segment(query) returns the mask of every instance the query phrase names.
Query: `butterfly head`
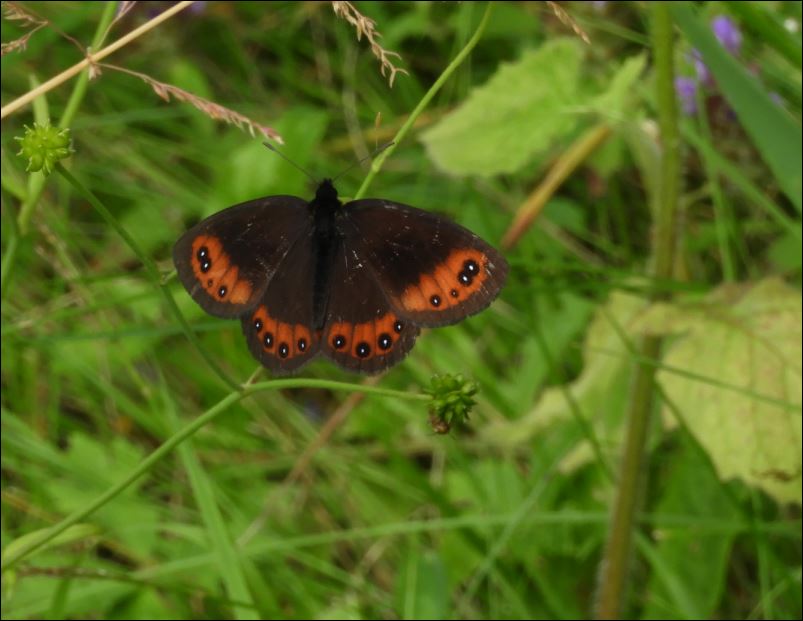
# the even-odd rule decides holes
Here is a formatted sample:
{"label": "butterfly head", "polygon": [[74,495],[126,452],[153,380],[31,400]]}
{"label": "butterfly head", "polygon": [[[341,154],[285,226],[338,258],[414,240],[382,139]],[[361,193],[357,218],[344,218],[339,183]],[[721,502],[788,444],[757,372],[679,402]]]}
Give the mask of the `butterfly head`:
{"label": "butterfly head", "polygon": [[335,209],[340,206],[340,202],[338,199],[338,193],[333,183],[332,179],[327,178],[320,183],[316,191],[314,202],[317,206],[331,209]]}

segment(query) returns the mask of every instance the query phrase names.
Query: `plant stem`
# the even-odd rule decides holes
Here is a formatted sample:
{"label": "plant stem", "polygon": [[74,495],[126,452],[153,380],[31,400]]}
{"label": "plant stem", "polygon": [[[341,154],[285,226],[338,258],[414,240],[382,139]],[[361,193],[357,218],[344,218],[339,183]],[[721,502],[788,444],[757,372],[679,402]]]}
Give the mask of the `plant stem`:
{"label": "plant stem", "polygon": [[373,179],[380,170],[384,162],[406,136],[416,120],[423,112],[432,99],[474,48],[480,39],[489,19],[493,6],[493,2],[488,2],[485,12],[474,34],[464,47],[447,67],[423,97],[394,137],[392,145],[386,149],[373,161],[368,174],[353,199],[358,199],[363,197]]}
{"label": "plant stem", "polygon": [[[16,230],[12,235],[8,248],[2,259],[2,285],[0,285],[0,299],[5,299],[16,259],[19,245],[19,237],[27,234],[32,216],[41,196],[45,186],[46,176],[41,174],[31,174],[28,193],[24,200],[16,219]],[[75,84],[67,105],[58,124],[58,128],[67,128],[71,123],[85,94],[89,76],[89,70],[85,70]],[[100,46],[114,16],[116,4],[108,1],[105,6],[94,35],[92,42],[92,48]]]}
{"label": "plant stem", "polygon": [[60,174],[72,185],[74,189],[90,203],[107,223],[116,231],[142,263],[151,282],[158,288],[170,310],[181,326],[185,334],[211,368],[229,388],[236,391],[240,389],[239,385],[226,374],[207,351],[203,347],[178,307],[166,283],[162,281],[161,275],[156,264],[150,256],[141,249],[138,243],[125,229],[100,200],[58,162],[54,169]]}
{"label": "plant stem", "polygon": [[[595,611],[596,619],[621,619],[625,599],[628,573],[631,560],[636,519],[646,481],[646,447],[655,391],[654,381],[655,367],[651,364],[636,363],[628,406],[624,452],[601,571]],[[672,276],[676,241],[676,223],[679,188],[679,138],[674,80],[673,56],[674,32],[667,2],[656,2],[651,6],[652,36],[656,77],[656,97],[662,144],[662,158],[656,209],[654,262],[651,268],[652,276],[657,279],[668,279]],[[661,348],[661,338],[645,337],[639,345],[639,356],[652,360],[658,358]],[[666,293],[659,291],[650,296],[655,300],[666,297]]]}

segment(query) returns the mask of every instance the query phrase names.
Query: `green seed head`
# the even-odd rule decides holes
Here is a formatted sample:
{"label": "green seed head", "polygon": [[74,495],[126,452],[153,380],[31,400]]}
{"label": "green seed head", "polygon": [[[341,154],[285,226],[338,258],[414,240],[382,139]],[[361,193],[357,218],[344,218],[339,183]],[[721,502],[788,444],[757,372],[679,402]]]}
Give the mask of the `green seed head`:
{"label": "green seed head", "polygon": [[14,138],[20,142],[21,149],[18,155],[27,158],[28,164],[26,168],[27,172],[43,171],[46,175],[51,173],[57,161],[67,158],[72,153],[70,133],[69,129],[60,129],[53,127],[48,123],[41,125],[35,122],[32,129],[26,126],[24,136]]}
{"label": "green seed head", "polygon": [[437,375],[432,378],[430,388],[424,391],[432,397],[430,404],[430,422],[434,431],[438,433],[448,433],[453,423],[466,421],[470,410],[476,403],[472,396],[476,394],[478,388],[476,382],[464,379],[461,375]]}

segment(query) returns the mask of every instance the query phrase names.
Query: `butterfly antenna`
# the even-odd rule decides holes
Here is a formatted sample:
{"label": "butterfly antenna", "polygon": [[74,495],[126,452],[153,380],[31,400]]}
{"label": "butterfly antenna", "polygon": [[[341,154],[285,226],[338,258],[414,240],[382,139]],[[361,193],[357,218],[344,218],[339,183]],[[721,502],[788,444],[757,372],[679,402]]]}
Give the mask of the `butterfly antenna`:
{"label": "butterfly antenna", "polygon": [[305,169],[293,161],[268,142],[263,142],[263,145],[267,147],[270,150],[274,152],[286,161],[309,177],[314,183],[318,183],[317,179]]}
{"label": "butterfly antenna", "polygon": [[352,164],[332,179],[333,183],[335,181],[355,167],[361,164],[367,160],[373,158],[380,153],[394,144],[394,142],[392,141],[381,146],[376,149],[370,154],[362,158],[356,162]]}

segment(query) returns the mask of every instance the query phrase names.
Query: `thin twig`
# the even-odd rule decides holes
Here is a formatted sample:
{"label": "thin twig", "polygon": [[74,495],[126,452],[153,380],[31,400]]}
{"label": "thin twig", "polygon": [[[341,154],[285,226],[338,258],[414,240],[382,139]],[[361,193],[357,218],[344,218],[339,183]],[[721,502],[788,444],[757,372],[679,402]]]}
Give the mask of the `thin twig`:
{"label": "thin twig", "polygon": [[7,43],[2,43],[2,51],[0,55],[4,56],[9,53],[16,51],[21,51],[25,49],[30,38],[35,32],[48,25],[48,21],[33,15],[14,2],[3,2],[3,18],[12,21],[16,21],[27,26],[31,26],[33,28],[20,37]]}
{"label": "thin twig", "polygon": [[556,17],[564,24],[571,28],[586,44],[591,45],[590,39],[586,33],[572,17],[559,5],[556,2],[548,1],[547,4],[552,10]]}
{"label": "thin twig", "polygon": [[94,63],[98,63],[103,59],[157,26],[177,13],[191,5],[192,1],[183,1],[170,8],[131,32],[95,53],[89,54],[82,60],[54,77],[2,107],[0,111],[0,118],[4,118],[25,106],[41,95],[46,93],[70,79]]}

